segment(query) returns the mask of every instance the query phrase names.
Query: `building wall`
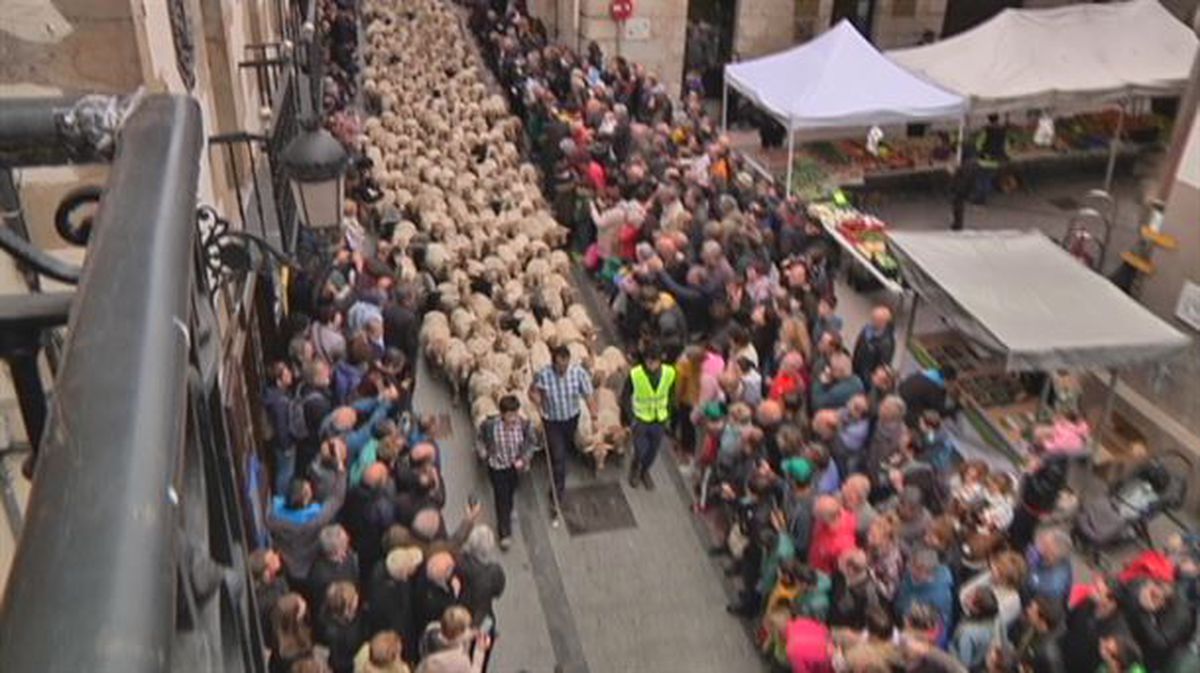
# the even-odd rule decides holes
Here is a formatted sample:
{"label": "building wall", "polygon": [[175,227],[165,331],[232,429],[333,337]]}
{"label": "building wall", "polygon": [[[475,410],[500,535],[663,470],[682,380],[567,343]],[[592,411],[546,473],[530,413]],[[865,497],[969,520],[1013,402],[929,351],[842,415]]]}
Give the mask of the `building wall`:
{"label": "building wall", "polygon": [[[131,93],[141,87],[149,92],[188,93],[177,68],[167,0],[22,0],[21,10],[0,17],[0,97],[54,96],[75,93]],[[262,117],[252,74],[239,68],[248,42],[271,40],[270,0],[188,0],[194,49],[196,84],[191,92],[203,111],[205,135],[238,130],[261,131]],[[20,176],[22,202],[33,241],[42,248],[54,249],[66,247],[53,230],[52,215],[64,192],[80,184],[103,184],[107,170],[102,166],[23,169]],[[201,158],[199,201],[212,204],[227,216],[237,210],[234,191],[222,153],[206,151]]]}
{"label": "building wall", "polygon": [[1163,231],[1178,239],[1178,249],[1171,251],[1159,251],[1155,253],[1156,272],[1144,282],[1141,298],[1144,304],[1168,320],[1174,314],[1177,301],[1185,279],[1200,284],[1200,114],[1194,120],[1164,212]]}
{"label": "building wall", "polygon": [[795,42],[796,0],[741,0],[737,5],[734,41],[734,51],[743,59],[751,59],[788,48]]}
{"label": "building wall", "polygon": [[877,0],[872,42],[881,49],[888,49],[916,45],[925,31],[931,31],[935,34],[940,34],[948,0]]}
{"label": "building wall", "polygon": [[[617,23],[611,19],[609,0],[580,0],[580,38],[583,45],[595,40],[607,55],[618,55],[645,66],[649,72],[655,73],[673,96],[677,96],[681,88],[684,59],[687,12],[687,3],[682,0],[641,0],[636,3],[634,17],[627,24],[627,30],[622,36]],[[645,37],[631,37],[629,31],[639,26],[647,29]],[[570,19],[570,11],[566,16],[560,15],[560,19]]]}

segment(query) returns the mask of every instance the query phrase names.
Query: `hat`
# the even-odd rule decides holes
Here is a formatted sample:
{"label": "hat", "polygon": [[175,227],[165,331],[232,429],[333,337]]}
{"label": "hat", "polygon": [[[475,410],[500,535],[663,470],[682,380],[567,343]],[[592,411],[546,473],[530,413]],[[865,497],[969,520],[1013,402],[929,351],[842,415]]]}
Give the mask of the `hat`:
{"label": "hat", "polygon": [[791,479],[795,483],[801,485],[807,484],[810,480],[813,473],[813,469],[811,464],[808,460],[798,457],[792,457],[784,460],[781,464],[781,469],[784,475]]}

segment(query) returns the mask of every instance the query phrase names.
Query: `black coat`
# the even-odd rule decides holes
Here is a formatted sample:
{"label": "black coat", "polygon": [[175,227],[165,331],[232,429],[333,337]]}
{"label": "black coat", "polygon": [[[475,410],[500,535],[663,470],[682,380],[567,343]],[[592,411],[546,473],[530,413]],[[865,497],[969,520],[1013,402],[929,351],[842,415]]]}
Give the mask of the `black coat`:
{"label": "black coat", "polygon": [[1196,613],[1177,589],[1171,592],[1163,609],[1156,613],[1149,613],[1138,603],[1138,595],[1145,580],[1132,582],[1123,587],[1118,594],[1130,631],[1142,650],[1144,663],[1150,671],[1164,670],[1171,661],[1173,656],[1182,652],[1185,644],[1196,629]]}
{"label": "black coat", "polygon": [[912,374],[899,383],[897,392],[906,404],[906,424],[915,428],[918,420],[926,410],[933,410],[945,416],[947,409],[947,392],[944,384],[932,379],[923,372],[919,371]]}
{"label": "black coat", "polygon": [[368,637],[367,626],[360,613],[349,624],[336,619],[327,612],[322,614],[318,624],[319,632],[319,641],[329,649],[329,663],[333,673],[354,673],[354,657]]}
{"label": "black coat", "polygon": [[[1067,669],[1060,644],[1062,629],[1049,633],[1027,633],[1032,627],[1023,618],[1014,623],[1009,630],[1009,640],[1013,645],[1019,660],[1028,666],[1031,673],[1074,673],[1074,669]],[[1021,643],[1025,641],[1028,635],[1028,647],[1021,649]]]}
{"label": "black coat", "polygon": [[359,576],[358,556],[351,550],[341,562],[335,562],[322,555],[317,557],[313,564],[308,577],[308,583],[312,593],[311,600],[314,613],[319,613],[325,598],[325,592],[332,583],[339,581],[347,581],[353,583],[357,583]]}
{"label": "black coat", "polygon": [[1100,664],[1099,643],[1101,638],[1116,635],[1130,636],[1129,629],[1124,616],[1120,608],[1105,617],[1097,616],[1095,602],[1091,599],[1087,599],[1070,610],[1067,617],[1066,629],[1060,643],[1065,663],[1070,671],[1096,671]]}
{"label": "black coat", "polygon": [[398,304],[391,303],[384,308],[382,313],[384,328],[384,342],[390,348],[397,348],[405,354],[409,366],[415,368],[417,363],[418,349],[418,336],[420,320],[416,312]]}
{"label": "black coat", "polygon": [[867,328],[861,330],[856,341],[852,357],[853,368],[856,375],[869,387],[871,374],[878,366],[891,363],[895,350],[895,337],[893,327],[889,325],[884,331],[873,336],[869,336]]}
{"label": "black coat", "polygon": [[843,575],[839,572],[833,576],[828,622],[830,626],[844,627],[853,630],[860,630],[866,627],[866,612],[872,606],[877,606],[890,611],[890,605],[879,591],[878,586],[873,580],[867,580],[855,585],[847,584]]}
{"label": "black coat", "polygon": [[415,643],[420,634],[415,624],[414,611],[414,580],[396,580],[387,571],[385,562],[381,561],[374,567],[366,588],[367,612],[368,623],[372,634],[384,630],[392,630],[401,636],[403,643]]}
{"label": "black coat", "polygon": [[464,579],[464,594],[465,604],[472,616],[474,625],[480,625],[484,618],[491,616],[494,620],[493,603],[503,594],[506,584],[506,576],[502,567],[496,562],[485,563],[465,556],[460,563],[460,571]]}
{"label": "black coat", "polygon": [[[419,631],[423,631],[428,624],[434,621],[440,620],[446,609],[455,605],[465,605],[465,596],[457,595],[430,580],[423,571],[415,581],[415,606],[416,626]],[[460,583],[463,579],[459,575]]]}

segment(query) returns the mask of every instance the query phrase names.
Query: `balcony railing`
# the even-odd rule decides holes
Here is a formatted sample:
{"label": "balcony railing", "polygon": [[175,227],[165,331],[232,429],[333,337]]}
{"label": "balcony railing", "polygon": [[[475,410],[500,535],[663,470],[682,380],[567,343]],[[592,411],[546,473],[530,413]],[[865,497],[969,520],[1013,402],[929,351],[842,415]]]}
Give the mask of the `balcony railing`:
{"label": "balcony railing", "polygon": [[[188,97],[153,95],[141,100],[124,122],[90,241],[87,267],[70,302],[68,334],[40,447],[24,523],[0,609],[0,671],[86,670],[131,673],[174,671],[265,671],[262,636],[245,561],[252,494],[254,455],[252,385],[263,357],[260,308],[269,285],[242,284],[253,300],[242,302],[234,340],[223,340],[211,299],[213,292],[197,251],[196,198],[202,147],[200,106]],[[0,104],[0,149],[11,166],[23,146],[44,166],[53,157],[69,158],[55,104]],[[27,327],[50,311],[51,294],[33,305],[3,304],[6,329],[13,319]]]}

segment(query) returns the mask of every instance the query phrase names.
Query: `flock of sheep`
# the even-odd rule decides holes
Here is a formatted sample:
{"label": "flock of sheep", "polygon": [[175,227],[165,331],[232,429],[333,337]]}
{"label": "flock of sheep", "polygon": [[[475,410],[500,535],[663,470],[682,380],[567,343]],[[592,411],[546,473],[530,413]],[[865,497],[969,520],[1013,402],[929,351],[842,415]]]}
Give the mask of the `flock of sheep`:
{"label": "flock of sheep", "polygon": [[[568,232],[549,215],[535,167],[523,161],[517,143],[523,130],[502,96],[489,92],[478,53],[469,40],[455,10],[442,0],[368,0],[363,7],[366,29],[364,91],[380,101],[380,115],[365,122],[365,147],[384,195],[378,208],[394,208],[411,216],[396,226],[392,239],[398,250],[407,251],[419,233],[425,241],[425,266],[438,282],[439,309],[426,313],[419,337],[427,360],[444,374],[456,391],[465,392],[475,426],[498,411],[498,400],[509,393],[518,397],[526,414],[540,423],[538,411],[528,399],[534,373],[551,364],[550,347],[567,345],[573,360],[591,369],[597,389],[598,417],[592,420],[583,406],[578,442],[602,468],[607,453],[620,449],[624,438],[617,399],[628,364],[620,350],[610,347],[594,355],[595,327],[572,287],[570,258],[561,248]],[[415,280],[418,271],[410,258],[401,258],[401,282]]]}

